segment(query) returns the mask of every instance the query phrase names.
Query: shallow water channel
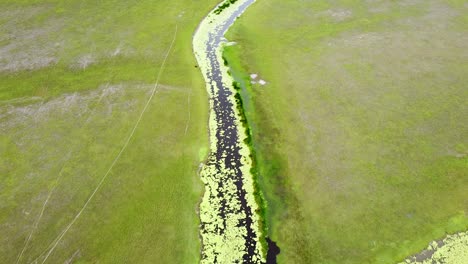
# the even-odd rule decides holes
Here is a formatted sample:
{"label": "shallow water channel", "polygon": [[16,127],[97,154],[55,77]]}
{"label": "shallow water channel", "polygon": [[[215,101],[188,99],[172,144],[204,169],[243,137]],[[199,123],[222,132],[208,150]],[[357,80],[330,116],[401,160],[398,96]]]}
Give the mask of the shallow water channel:
{"label": "shallow water channel", "polygon": [[201,172],[201,177],[205,185],[205,193],[200,206],[202,249],[202,263],[259,263],[266,262],[266,249],[260,241],[261,235],[259,224],[259,218],[255,211],[259,208],[255,200],[252,176],[250,172],[251,162],[249,147],[243,142],[246,136],[240,118],[234,98],[235,91],[232,86],[232,79],[227,72],[227,67],[223,64],[222,55],[222,48],[227,42],[223,35],[234,22],[255,0],[240,0],[224,9],[220,14],[210,13],[202,22],[194,36],[194,51],[207,84],[207,89],[210,96],[210,132],[211,152]]}

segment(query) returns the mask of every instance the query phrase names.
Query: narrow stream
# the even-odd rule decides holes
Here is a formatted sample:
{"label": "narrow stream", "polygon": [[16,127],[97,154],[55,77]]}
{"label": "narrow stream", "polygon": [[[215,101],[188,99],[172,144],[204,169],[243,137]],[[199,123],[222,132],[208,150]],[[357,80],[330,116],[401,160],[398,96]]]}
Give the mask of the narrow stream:
{"label": "narrow stream", "polygon": [[[237,198],[241,204],[241,209],[245,214],[245,219],[238,224],[245,226],[248,234],[245,238],[245,245],[246,253],[243,257],[243,263],[253,263],[252,258],[255,254],[255,240],[258,240],[257,234],[252,230],[252,209],[247,205],[246,196],[246,192],[243,187],[243,176],[240,169],[241,165],[241,158],[239,142],[238,128],[236,122],[237,117],[234,111],[235,106],[230,99],[233,95],[231,87],[227,87],[223,84],[222,77],[223,72],[221,70],[216,51],[222,48],[221,45],[224,41],[224,34],[237,18],[254,0],[249,0],[240,6],[229,18],[223,26],[217,28],[217,30],[209,34],[210,39],[206,51],[211,67],[211,74],[209,78],[211,81],[211,94],[216,94],[216,97],[212,97],[213,107],[216,116],[217,126],[216,136],[217,140],[217,150],[214,154],[216,158],[209,159],[209,163],[215,166],[219,174],[223,174],[223,170],[232,172],[223,176],[228,177],[234,181],[237,188]],[[222,200],[222,205],[219,212],[223,220],[223,226],[226,227],[226,223],[229,212],[233,210],[228,204],[228,197],[222,195],[224,181],[218,180],[218,190]],[[224,166],[219,165],[224,162]]]}
{"label": "narrow stream", "polygon": [[[265,244],[260,243],[261,235],[258,216],[255,212],[258,208],[254,194],[253,180],[250,172],[251,162],[250,151],[243,141],[246,137],[242,125],[234,98],[233,81],[222,61],[222,48],[227,42],[223,35],[234,22],[255,0],[239,0],[217,14],[211,12],[202,22],[194,36],[194,52],[206,81],[207,87],[210,97],[210,132],[211,152],[201,172],[201,177],[205,185],[205,194],[200,206],[202,249],[202,263],[265,263],[267,254]],[[268,254],[268,262],[271,262],[271,254]],[[269,239],[268,244],[272,243]]]}

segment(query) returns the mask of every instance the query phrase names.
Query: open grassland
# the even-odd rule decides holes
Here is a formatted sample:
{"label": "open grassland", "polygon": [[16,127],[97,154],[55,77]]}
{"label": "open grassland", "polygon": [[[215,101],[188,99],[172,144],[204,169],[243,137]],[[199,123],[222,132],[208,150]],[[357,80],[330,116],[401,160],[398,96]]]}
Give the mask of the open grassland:
{"label": "open grassland", "polygon": [[[243,100],[257,155],[260,185],[268,203],[266,218],[270,236],[282,248],[278,260],[283,263],[395,263],[426,248],[429,242],[468,228],[468,203],[466,191],[468,184],[468,126],[467,122],[468,76],[468,2],[455,0],[361,1],[338,0],[328,1],[293,1],[265,0],[256,2],[230,30],[227,38],[239,44],[226,48],[225,57],[232,68],[232,73],[243,86]],[[249,75],[254,73],[266,83],[249,85]]]}
{"label": "open grassland", "polygon": [[19,263],[42,262],[55,240],[77,214],[108,170],[128,138],[153,89],[164,58],[175,35],[176,40],[167,60],[154,96],[127,147],[94,197],[48,257],[48,262],[111,263],[192,263],[199,259],[200,247],[196,209],[202,193],[202,185],[196,172],[208,146],[207,123],[208,104],[203,79],[195,64],[191,46],[192,35],[199,21],[216,4],[217,0],[187,1],[11,1],[1,0],[0,6],[0,263],[15,263],[21,255]]}

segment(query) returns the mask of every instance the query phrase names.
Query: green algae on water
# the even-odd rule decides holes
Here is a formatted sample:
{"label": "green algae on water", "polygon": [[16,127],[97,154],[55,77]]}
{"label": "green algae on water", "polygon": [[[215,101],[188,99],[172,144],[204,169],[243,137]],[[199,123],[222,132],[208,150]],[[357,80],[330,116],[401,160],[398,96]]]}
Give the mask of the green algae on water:
{"label": "green algae on water", "polygon": [[[237,173],[232,169],[227,168],[223,162],[219,162],[214,155],[210,155],[206,163],[200,172],[200,176],[205,185],[205,192],[200,205],[201,234],[202,242],[202,263],[229,263],[242,262],[244,255],[248,253],[246,247],[247,228],[239,223],[246,219],[247,215],[241,208],[236,182],[229,176]],[[222,85],[232,90],[232,95],[228,99],[233,107],[231,116],[234,120],[234,124],[237,131],[236,145],[240,148],[239,153],[242,165],[239,169],[242,176],[242,187],[246,194],[245,200],[252,213],[250,217],[252,221],[251,227],[256,237],[253,247],[254,252],[251,260],[256,263],[264,262],[265,250],[259,240],[262,236],[260,229],[260,220],[258,215],[259,207],[256,201],[253,177],[251,173],[252,163],[250,150],[245,142],[248,137],[245,133],[241,119],[241,114],[236,106],[235,91],[231,85],[234,81],[228,73],[228,69],[223,62],[222,55],[223,43],[215,51],[217,60],[222,74]],[[218,27],[226,25],[230,17],[243,5],[247,4],[249,0],[230,0],[222,3],[202,21],[195,34],[193,40],[194,52],[205,80],[210,98],[216,98],[219,92],[215,89],[210,88],[216,84],[209,77],[213,71],[206,53],[206,48],[209,42],[209,32],[215,32]],[[225,131],[221,130],[220,122],[215,115],[213,101],[210,99],[210,116],[209,120],[210,138],[210,153],[217,153],[218,140],[216,136],[217,132],[224,136]],[[219,212],[220,207],[225,207],[229,209],[222,217]],[[226,150],[220,154],[222,159],[228,155]],[[222,10],[222,13],[215,10]]]}
{"label": "green algae on water", "polygon": [[464,264],[468,263],[468,231],[446,236],[443,240],[438,241],[434,241],[430,243],[427,249],[418,254],[407,259],[399,264],[431,264],[435,263],[456,264]]}

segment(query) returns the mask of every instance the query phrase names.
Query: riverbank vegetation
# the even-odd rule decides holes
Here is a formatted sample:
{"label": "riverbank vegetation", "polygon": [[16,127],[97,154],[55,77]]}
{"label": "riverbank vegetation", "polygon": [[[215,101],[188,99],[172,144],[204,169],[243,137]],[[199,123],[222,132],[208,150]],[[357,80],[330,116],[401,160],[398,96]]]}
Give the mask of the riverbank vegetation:
{"label": "riverbank vegetation", "polygon": [[107,171],[124,144],[154,87],[156,79],[174,35],[176,39],[160,78],[155,95],[127,147],[94,197],[48,258],[48,262],[113,263],[192,263],[200,258],[199,219],[196,210],[204,189],[196,171],[208,148],[207,120],[208,116],[208,102],[203,80],[194,58],[191,43],[193,33],[201,19],[219,2],[214,0],[194,1],[13,1],[0,1],[0,258],[2,263],[30,263],[36,259],[41,263],[54,241],[77,214]]}
{"label": "riverbank vegetation", "polygon": [[[426,248],[429,242],[468,229],[466,201],[467,142],[468,130],[465,120],[467,91],[467,32],[465,27],[467,7],[462,1],[332,1],[290,2],[272,0],[256,2],[228,32],[227,38],[238,45],[226,47],[225,58],[229,65],[240,64],[244,70],[235,79],[246,92],[241,93],[244,109],[252,134],[259,174],[258,182],[266,200],[266,220],[268,233],[281,249],[279,263],[395,263]],[[256,74],[266,81],[267,85],[251,84],[250,74]]]}
{"label": "riverbank vegetation", "polygon": [[238,1],[236,0],[228,0],[218,6],[213,12],[218,15],[225,9],[229,7],[230,5],[235,3],[236,2]]}

